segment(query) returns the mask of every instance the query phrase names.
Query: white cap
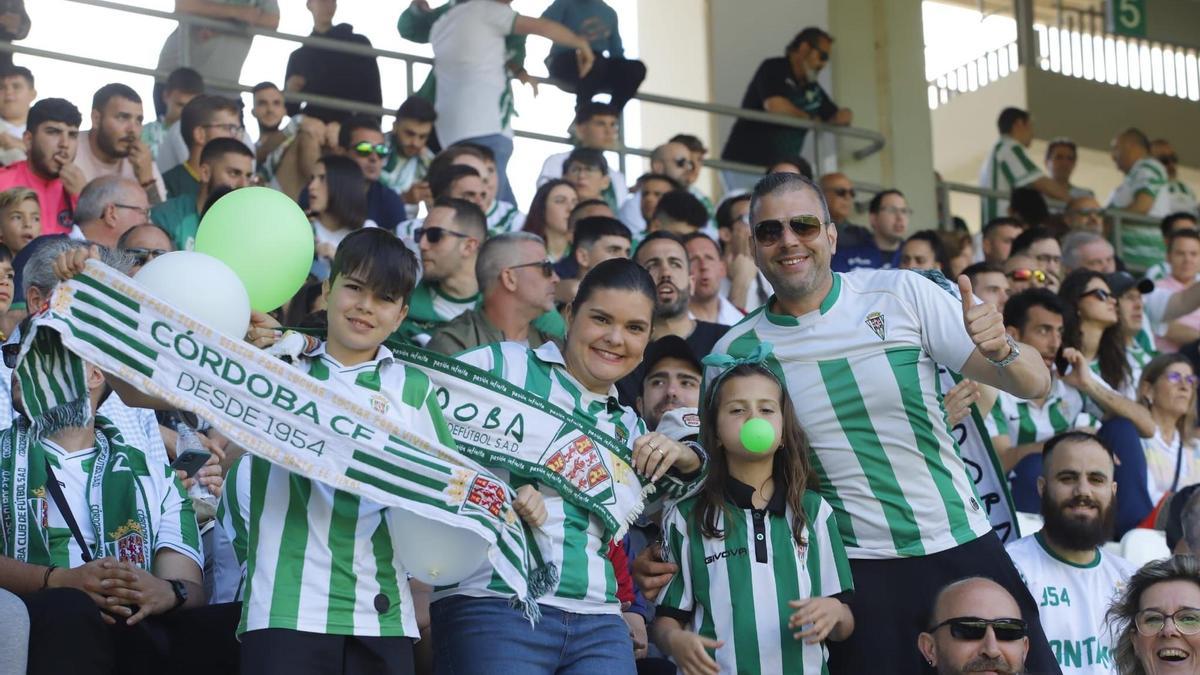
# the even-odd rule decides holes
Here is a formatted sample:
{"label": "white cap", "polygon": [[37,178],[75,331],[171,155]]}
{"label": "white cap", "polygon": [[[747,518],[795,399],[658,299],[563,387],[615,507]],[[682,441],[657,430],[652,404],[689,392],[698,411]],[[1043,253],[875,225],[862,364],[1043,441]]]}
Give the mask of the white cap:
{"label": "white cap", "polygon": [[700,429],[700,418],[697,408],[684,407],[671,410],[664,414],[657,426],[656,431],[678,442],[690,440],[696,440]]}

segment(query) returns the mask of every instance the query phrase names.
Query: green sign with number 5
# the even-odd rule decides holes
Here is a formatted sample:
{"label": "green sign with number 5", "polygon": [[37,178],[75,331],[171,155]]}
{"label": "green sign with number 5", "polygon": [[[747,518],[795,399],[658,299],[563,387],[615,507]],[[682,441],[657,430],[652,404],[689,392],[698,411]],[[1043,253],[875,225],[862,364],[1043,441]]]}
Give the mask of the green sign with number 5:
{"label": "green sign with number 5", "polygon": [[1119,35],[1134,37],[1146,37],[1146,0],[1107,0],[1106,4],[1107,14],[1107,21],[1109,32]]}

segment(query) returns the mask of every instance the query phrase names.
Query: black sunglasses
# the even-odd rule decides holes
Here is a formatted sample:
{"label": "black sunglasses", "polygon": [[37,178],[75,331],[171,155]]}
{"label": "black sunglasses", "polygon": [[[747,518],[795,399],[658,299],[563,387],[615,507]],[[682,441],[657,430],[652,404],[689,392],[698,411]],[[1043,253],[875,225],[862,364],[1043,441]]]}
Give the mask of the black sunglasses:
{"label": "black sunglasses", "polygon": [[1102,288],[1097,288],[1085,292],[1081,294],[1081,297],[1093,296],[1098,300],[1102,302],[1106,302],[1110,299],[1114,299],[1116,297],[1109,291]]}
{"label": "black sunglasses", "polygon": [[507,269],[515,269],[529,267],[540,267],[542,273],[545,278],[550,278],[554,273],[554,263],[549,260],[543,260],[534,262],[526,263],[511,266]]}
{"label": "black sunglasses", "polygon": [[423,238],[428,237],[430,243],[435,245],[439,243],[445,235],[450,235],[461,238],[472,238],[468,235],[439,227],[419,227],[414,230],[414,239],[419,244]]}
{"label": "black sunglasses", "polygon": [[362,157],[368,157],[373,153],[381,158],[385,158],[389,156],[391,152],[391,148],[386,144],[373,144],[367,141],[362,141],[355,145],[353,148],[358,155]]}
{"label": "black sunglasses", "polygon": [[132,248],[127,248],[122,250],[132,257],[138,265],[145,265],[147,262],[167,253],[169,251],[162,249]]}
{"label": "black sunglasses", "polygon": [[694,168],[695,165],[694,161],[689,158],[676,158],[674,161],[675,166],[678,168]]}
{"label": "black sunglasses", "polygon": [[983,639],[989,626],[993,628],[996,639],[1005,642],[1020,640],[1027,636],[1027,625],[1024,620],[1017,618],[1001,618],[988,620],[976,617],[957,617],[946,620],[930,629],[930,633],[934,632],[944,626],[949,626],[951,636],[958,640],[977,641]]}
{"label": "black sunglasses", "polygon": [[[816,238],[823,228],[823,224],[818,216],[812,215],[801,215],[791,217],[787,222],[791,229],[802,242],[809,242]],[[783,237],[784,221],[773,219],[761,221],[755,225],[754,230],[755,239],[760,245],[769,246],[777,244]]]}
{"label": "black sunglasses", "polygon": [[847,197],[847,196],[852,198],[856,197],[856,192],[854,188],[844,188],[840,187],[829,190],[838,197],[843,198]]}

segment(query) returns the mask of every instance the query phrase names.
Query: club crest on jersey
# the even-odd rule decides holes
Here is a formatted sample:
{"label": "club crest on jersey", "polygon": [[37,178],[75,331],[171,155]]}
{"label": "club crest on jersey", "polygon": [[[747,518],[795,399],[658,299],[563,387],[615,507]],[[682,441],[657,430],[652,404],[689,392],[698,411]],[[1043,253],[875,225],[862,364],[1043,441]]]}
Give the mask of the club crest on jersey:
{"label": "club crest on jersey", "polygon": [[885,340],[885,319],[882,313],[878,312],[871,312],[865,317],[865,322],[871,329],[881,340]]}
{"label": "club crest on jersey", "polygon": [[506,497],[506,493],[503,486],[499,482],[478,474],[474,479],[466,498],[467,502],[475,505],[489,512],[494,516],[498,517],[502,513]]}
{"label": "club crest on jersey", "polygon": [[123,562],[128,562],[143,568],[146,563],[144,551],[144,534],[140,525],[131,519],[115,531],[108,534],[110,541],[105,544],[107,554],[114,557]]}
{"label": "club crest on jersey", "polygon": [[372,407],[375,411],[381,414],[386,414],[390,407],[389,403],[386,397],[380,394],[373,394],[370,398]]}
{"label": "club crest on jersey", "polygon": [[46,491],[44,487],[39,487],[32,491],[32,495],[28,500],[28,504],[30,511],[38,523],[40,523],[40,527],[44,529],[49,527],[48,501],[46,498]]}
{"label": "club crest on jersey", "polygon": [[545,466],[572,483],[579,489],[585,492],[608,480],[609,474],[602,461],[598,450],[592,440],[584,436],[579,436],[551,456]]}

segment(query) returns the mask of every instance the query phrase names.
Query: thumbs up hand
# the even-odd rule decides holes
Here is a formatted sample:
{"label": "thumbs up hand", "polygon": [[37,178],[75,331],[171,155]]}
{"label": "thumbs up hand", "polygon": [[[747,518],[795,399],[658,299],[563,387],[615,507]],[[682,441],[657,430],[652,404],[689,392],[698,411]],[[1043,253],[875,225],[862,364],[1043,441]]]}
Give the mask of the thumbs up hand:
{"label": "thumbs up hand", "polygon": [[982,355],[993,361],[1001,361],[1009,355],[1011,347],[1008,343],[1001,313],[990,303],[976,304],[970,279],[964,275],[959,275],[958,284],[962,298],[963,322],[970,337]]}

